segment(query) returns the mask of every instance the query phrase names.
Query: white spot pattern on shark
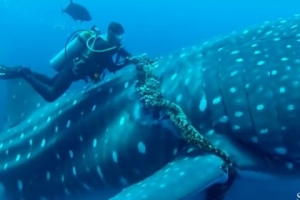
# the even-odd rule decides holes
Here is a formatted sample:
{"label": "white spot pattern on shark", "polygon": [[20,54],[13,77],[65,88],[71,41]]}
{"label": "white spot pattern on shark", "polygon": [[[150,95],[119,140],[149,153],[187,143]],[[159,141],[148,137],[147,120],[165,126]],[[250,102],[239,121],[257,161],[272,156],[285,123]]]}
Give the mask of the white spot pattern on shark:
{"label": "white spot pattern on shark", "polygon": [[[124,197],[138,196],[148,198],[152,195],[170,195],[160,191],[168,189],[180,180],[185,183],[195,185],[188,178],[190,170],[195,171],[214,158],[202,163],[202,155],[191,158],[186,155],[177,161],[173,158],[182,153],[181,140],[175,137],[170,130],[161,125],[160,121],[148,113],[143,113],[136,99],[128,99],[126,93],[135,83],[135,74],[125,72],[77,94],[69,95],[65,94],[55,103],[45,106],[40,99],[32,104],[37,111],[32,112],[18,111],[17,116],[24,120],[19,124],[4,132],[0,138],[0,182],[5,182],[1,176],[9,176],[14,188],[25,200],[39,198],[52,199],[50,188],[56,191],[58,195],[75,193],[74,190],[90,190],[90,188],[101,188],[105,183],[115,188],[133,184],[140,179],[140,183],[124,190]],[[175,100],[183,109],[201,132],[212,138],[220,133],[232,136],[256,147],[260,147],[262,151],[278,156],[297,157],[300,144],[293,141],[300,138],[292,130],[299,130],[295,123],[299,118],[299,77],[295,71],[300,62],[294,55],[299,54],[299,42],[296,36],[300,31],[294,23],[300,21],[299,17],[292,20],[286,20],[286,24],[264,25],[260,28],[250,29],[238,34],[229,36],[206,46],[184,49],[165,61],[166,68],[163,61],[157,66],[158,74],[168,76],[163,80],[162,87],[163,95],[168,99]],[[22,106],[31,104],[31,97],[20,99],[23,95],[15,94],[10,96],[13,102],[19,101]],[[291,172],[296,168],[292,162],[285,162],[283,167]],[[222,139],[215,139],[215,144],[224,148]],[[194,154],[194,150],[188,148],[185,153]],[[160,184],[154,181],[154,177],[160,178]],[[200,180],[201,173],[193,175]],[[141,176],[151,176],[141,181]],[[26,85],[18,81],[18,87]],[[146,189],[153,190],[152,194],[147,193]],[[141,122],[146,116],[151,119]],[[29,171],[21,172],[23,167]],[[38,169],[33,163],[39,163]],[[221,161],[216,159],[212,164]]]}

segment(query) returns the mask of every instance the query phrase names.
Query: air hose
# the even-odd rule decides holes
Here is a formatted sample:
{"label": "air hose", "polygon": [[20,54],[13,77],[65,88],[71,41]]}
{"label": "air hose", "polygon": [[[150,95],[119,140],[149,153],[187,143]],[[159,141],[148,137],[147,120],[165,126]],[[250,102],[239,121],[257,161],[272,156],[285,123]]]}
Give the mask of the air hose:
{"label": "air hose", "polygon": [[[81,29],[74,32],[69,36],[65,44],[64,49],[65,58],[67,59],[67,46],[70,41],[80,33],[84,31],[90,32],[91,34],[91,35],[86,41],[86,45],[87,47],[90,51],[98,53],[105,52],[118,48],[117,46],[113,47],[102,50],[97,50],[94,48],[95,46],[96,41],[100,38],[101,38],[99,34],[98,32],[97,34],[97,30],[95,26],[94,26],[90,29]],[[90,46],[91,40],[93,40],[91,45]]]}

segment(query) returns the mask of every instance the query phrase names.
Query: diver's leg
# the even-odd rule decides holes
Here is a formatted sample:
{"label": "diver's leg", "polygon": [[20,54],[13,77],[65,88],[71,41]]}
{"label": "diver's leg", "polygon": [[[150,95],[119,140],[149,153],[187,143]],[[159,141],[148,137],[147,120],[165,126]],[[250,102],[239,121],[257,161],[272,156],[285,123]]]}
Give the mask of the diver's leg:
{"label": "diver's leg", "polygon": [[52,86],[54,82],[57,77],[57,75],[53,77],[49,77],[43,74],[36,72],[32,71],[28,68],[20,66],[12,67],[8,67],[4,65],[0,65],[0,79],[8,80],[11,79],[22,78],[24,74],[31,72],[31,75],[46,85],[51,86]]}
{"label": "diver's leg", "polygon": [[36,79],[37,79],[46,85],[51,86],[54,82],[55,78],[56,80],[57,75],[54,77],[49,77],[43,74],[36,72],[31,72],[32,76],[36,77]]}
{"label": "diver's leg", "polygon": [[47,101],[49,102],[53,102],[54,101],[64,93],[71,85],[74,80],[74,75],[72,71],[68,68],[66,68],[59,72],[51,81],[53,81],[50,85],[46,84],[40,80],[41,76],[38,78],[35,73],[30,72],[25,75],[22,77]]}

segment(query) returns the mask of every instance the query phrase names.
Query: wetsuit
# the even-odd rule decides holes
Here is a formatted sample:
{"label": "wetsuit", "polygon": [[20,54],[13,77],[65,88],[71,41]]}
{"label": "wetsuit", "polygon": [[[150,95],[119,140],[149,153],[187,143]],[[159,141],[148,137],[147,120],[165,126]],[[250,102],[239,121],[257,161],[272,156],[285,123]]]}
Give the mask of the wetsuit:
{"label": "wetsuit", "polygon": [[[120,57],[125,58],[133,56],[121,46],[115,49],[104,52],[94,53],[92,58],[89,58],[89,62],[84,66],[78,66],[78,70],[74,70],[76,62],[69,64],[69,66],[66,66],[52,78],[50,78],[42,74],[31,71],[24,76],[22,76],[46,101],[51,102],[55,101],[58,98],[64,93],[66,92],[73,82],[80,80],[85,80],[92,77],[97,73],[97,74],[101,75],[104,71],[106,69],[111,72],[115,72],[121,69],[130,63],[125,62],[121,64],[118,64]],[[109,48],[107,42],[100,38],[95,43],[94,49],[101,50]],[[113,60],[114,55],[116,55],[116,61]]]}

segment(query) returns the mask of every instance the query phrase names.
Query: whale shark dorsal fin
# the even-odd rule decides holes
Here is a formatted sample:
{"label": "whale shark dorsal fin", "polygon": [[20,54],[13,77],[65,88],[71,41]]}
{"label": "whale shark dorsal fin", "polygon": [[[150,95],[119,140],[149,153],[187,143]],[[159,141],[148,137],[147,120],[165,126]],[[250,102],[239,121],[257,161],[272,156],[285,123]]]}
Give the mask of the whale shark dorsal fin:
{"label": "whale shark dorsal fin", "polygon": [[6,105],[5,109],[6,107],[5,113],[7,117],[5,127],[12,127],[18,124],[22,121],[24,120],[38,108],[44,106],[47,102],[33,90],[33,88],[25,81],[21,79],[13,79],[15,80],[11,80],[7,81],[7,86]]}

